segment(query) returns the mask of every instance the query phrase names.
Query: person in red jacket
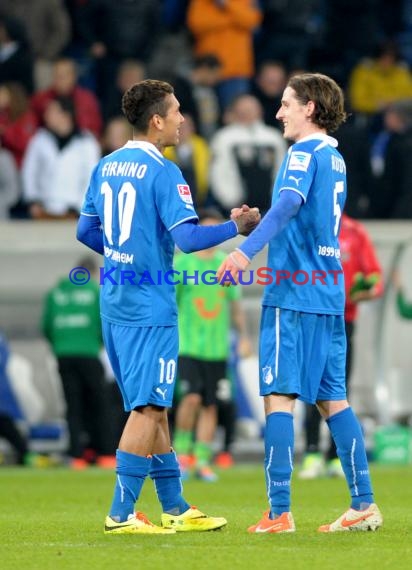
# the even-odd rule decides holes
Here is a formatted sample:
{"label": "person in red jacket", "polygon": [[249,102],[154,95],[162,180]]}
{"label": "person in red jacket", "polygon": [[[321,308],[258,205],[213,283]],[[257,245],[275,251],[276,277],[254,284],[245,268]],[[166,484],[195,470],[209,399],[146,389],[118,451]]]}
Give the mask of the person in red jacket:
{"label": "person in red jacket", "polygon": [[43,122],[44,112],[50,101],[58,97],[72,97],[75,109],[77,123],[80,129],[91,131],[97,138],[101,135],[102,129],[102,118],[99,103],[93,92],[87,89],[77,85],[77,75],[76,64],[72,59],[64,57],[59,59],[54,63],[52,84],[48,89],[35,93],[31,100],[31,105],[40,121]]}
{"label": "person in red jacket", "polygon": [[[345,279],[345,326],[347,341],[346,374],[347,393],[349,388],[353,351],[353,337],[359,310],[359,302],[376,299],[383,294],[383,283],[382,270],[373,245],[369,236],[363,224],[343,213],[339,239],[342,265]],[[315,406],[307,405],[306,409],[306,451],[299,477],[303,479],[312,479],[326,474],[330,476],[344,476],[333,440],[331,440],[327,454],[327,467],[325,471],[325,460],[319,449],[320,415]]]}
{"label": "person in red jacket", "polygon": [[35,133],[39,125],[39,121],[34,112],[30,109],[28,96],[24,86],[17,82],[7,82],[0,84],[0,141],[3,147],[12,153],[18,168],[21,167],[23,156],[27,146],[31,138]]}

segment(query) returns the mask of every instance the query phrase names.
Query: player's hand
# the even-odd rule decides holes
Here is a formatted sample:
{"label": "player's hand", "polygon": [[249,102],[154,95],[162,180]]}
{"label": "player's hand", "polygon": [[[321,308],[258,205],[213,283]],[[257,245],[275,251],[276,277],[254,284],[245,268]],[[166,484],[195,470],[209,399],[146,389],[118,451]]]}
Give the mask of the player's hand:
{"label": "player's hand", "polygon": [[234,220],[237,225],[239,234],[246,236],[250,234],[260,222],[261,216],[258,208],[250,208],[245,205],[240,209],[240,213],[236,210],[234,214],[232,209],[231,219]]}
{"label": "player's hand", "polygon": [[[216,275],[219,283],[223,286],[227,287],[231,285],[233,280],[237,284],[239,281],[239,272],[245,270],[248,266],[250,262],[240,251],[234,251],[228,255],[219,267]],[[226,277],[223,283],[221,283],[222,279]],[[231,279],[229,278],[229,274],[233,278]]]}
{"label": "player's hand", "polygon": [[230,219],[235,220],[244,212],[246,212],[250,211],[250,207],[246,204],[244,204],[240,207],[232,208],[231,213]]}

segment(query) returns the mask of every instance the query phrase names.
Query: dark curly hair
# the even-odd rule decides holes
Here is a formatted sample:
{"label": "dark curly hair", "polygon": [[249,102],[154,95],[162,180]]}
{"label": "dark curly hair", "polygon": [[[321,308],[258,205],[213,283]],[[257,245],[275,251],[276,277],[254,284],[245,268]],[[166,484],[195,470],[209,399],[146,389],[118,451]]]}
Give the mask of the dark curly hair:
{"label": "dark curly hair", "polygon": [[128,89],[124,94],[122,100],[122,110],[125,116],[136,132],[147,134],[150,120],[156,113],[164,118],[167,114],[170,103],[167,96],[174,93],[174,89],[169,83],[162,81],[149,79],[137,83]]}
{"label": "dark curly hair", "polygon": [[333,79],[325,75],[317,73],[303,73],[291,77],[288,84],[296,93],[296,97],[300,103],[304,105],[311,101],[315,103],[315,109],[312,118],[313,123],[329,132],[335,132],[341,124],[346,121],[347,116],[344,107],[344,96],[342,90]]}

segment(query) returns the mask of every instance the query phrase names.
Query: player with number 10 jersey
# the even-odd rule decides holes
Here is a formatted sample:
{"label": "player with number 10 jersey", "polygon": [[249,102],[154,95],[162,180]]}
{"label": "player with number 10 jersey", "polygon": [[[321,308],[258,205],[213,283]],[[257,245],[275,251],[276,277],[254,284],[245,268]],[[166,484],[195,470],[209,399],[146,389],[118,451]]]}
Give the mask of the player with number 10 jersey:
{"label": "player with number 10 jersey", "polygon": [[174,243],[170,231],[187,220],[197,220],[189,187],[175,164],[164,158],[154,145],[143,141],[129,141],[125,146],[102,159],[94,170],[82,210],[82,215],[97,216],[104,221],[104,271],[101,271],[100,281],[102,285],[101,304],[102,318],[113,323],[140,326],[168,326],[177,324],[177,313],[174,288],[171,284],[175,277],[167,272],[171,270],[174,251]]}

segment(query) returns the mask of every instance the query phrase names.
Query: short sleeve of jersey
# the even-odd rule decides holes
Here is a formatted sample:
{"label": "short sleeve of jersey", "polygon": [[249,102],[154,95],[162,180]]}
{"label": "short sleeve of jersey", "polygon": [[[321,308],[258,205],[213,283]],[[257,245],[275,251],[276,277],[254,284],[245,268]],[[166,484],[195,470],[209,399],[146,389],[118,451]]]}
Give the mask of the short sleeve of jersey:
{"label": "short sleeve of jersey", "polygon": [[154,183],[155,200],[162,222],[169,231],[183,222],[190,220],[197,220],[198,217],[195,211],[189,185],[186,183],[180,170],[174,163],[167,161],[165,166],[158,174]]}
{"label": "short sleeve of jersey", "polygon": [[94,203],[93,195],[93,191],[95,174],[97,167],[96,167],[93,172],[91,177],[89,186],[86,192],[81,209],[81,213],[85,215],[92,216],[98,216]]}
{"label": "short sleeve of jersey", "polygon": [[308,142],[296,143],[291,147],[288,154],[285,158],[285,166],[281,183],[278,189],[279,193],[284,190],[291,190],[297,192],[302,198],[306,202],[308,195],[316,170],[316,158],[313,152],[313,141],[306,141]]}

